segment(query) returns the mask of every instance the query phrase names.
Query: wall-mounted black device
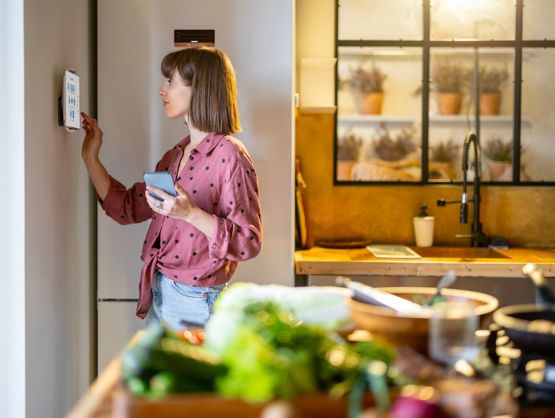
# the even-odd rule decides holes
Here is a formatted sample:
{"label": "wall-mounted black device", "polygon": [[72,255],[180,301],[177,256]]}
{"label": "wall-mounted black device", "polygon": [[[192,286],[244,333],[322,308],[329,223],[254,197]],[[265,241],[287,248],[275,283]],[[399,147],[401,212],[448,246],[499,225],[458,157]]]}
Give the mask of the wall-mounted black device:
{"label": "wall-mounted black device", "polygon": [[215,46],[215,30],[205,29],[175,29],[174,32],[174,46],[179,47],[211,46]]}

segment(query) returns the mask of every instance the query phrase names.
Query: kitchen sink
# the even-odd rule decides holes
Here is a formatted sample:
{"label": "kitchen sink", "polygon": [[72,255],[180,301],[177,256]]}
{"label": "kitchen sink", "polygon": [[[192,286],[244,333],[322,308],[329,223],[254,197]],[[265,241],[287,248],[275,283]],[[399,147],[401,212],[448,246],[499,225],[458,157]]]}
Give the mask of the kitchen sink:
{"label": "kitchen sink", "polygon": [[511,258],[491,248],[471,247],[418,247],[414,248],[414,251],[423,257],[436,258],[461,258],[465,259],[488,258],[506,259]]}

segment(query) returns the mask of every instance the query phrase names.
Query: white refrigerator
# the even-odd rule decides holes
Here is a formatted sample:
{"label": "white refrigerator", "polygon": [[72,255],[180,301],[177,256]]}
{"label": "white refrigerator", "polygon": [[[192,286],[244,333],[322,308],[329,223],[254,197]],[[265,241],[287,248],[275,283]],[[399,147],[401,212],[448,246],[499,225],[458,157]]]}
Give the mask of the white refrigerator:
{"label": "white refrigerator", "polygon": [[[214,29],[216,46],[228,54],[236,71],[243,132],[235,135],[244,142],[253,158],[259,175],[264,234],[263,249],[258,257],[239,266],[234,280],[291,285],[293,281],[293,117],[292,100],[294,65],[293,28],[294,2],[284,0],[98,0],[98,118],[105,137],[100,157],[110,173],[128,187],[142,178],[143,172],[152,170],[163,153],[188,134],[182,120],[169,120],[165,117],[158,92],[161,83],[160,62],[164,55],[174,49],[174,29]],[[109,219],[99,206],[97,219],[98,235],[98,284],[97,288],[98,334],[98,366],[99,372],[118,353],[136,330],[144,326],[144,322],[134,316],[141,262],[139,256],[148,223],[122,226]]]}

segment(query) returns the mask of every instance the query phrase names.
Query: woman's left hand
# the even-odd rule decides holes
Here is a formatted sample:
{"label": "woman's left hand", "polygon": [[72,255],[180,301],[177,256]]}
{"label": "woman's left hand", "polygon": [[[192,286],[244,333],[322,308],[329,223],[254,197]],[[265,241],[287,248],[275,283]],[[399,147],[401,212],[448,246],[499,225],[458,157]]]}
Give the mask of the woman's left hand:
{"label": "woman's left hand", "polygon": [[185,190],[178,184],[174,185],[178,194],[175,197],[155,187],[149,186],[146,187],[147,192],[150,191],[165,200],[161,201],[153,197],[149,193],[145,193],[148,205],[155,212],[162,215],[190,222],[197,208],[194,204]]}

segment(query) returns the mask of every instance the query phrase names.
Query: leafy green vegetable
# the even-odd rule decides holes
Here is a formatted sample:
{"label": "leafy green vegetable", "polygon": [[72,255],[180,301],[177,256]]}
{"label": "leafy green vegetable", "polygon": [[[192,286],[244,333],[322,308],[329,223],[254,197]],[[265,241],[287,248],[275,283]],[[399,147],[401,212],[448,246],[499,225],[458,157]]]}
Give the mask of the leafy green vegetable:
{"label": "leafy green vegetable", "polygon": [[124,380],[132,393],[137,395],[159,397],[174,392],[211,392],[215,390],[215,383],[216,377],[225,373],[226,369],[221,363],[219,357],[214,353],[201,346],[196,346],[178,338],[175,334],[158,324],[153,324],[147,328],[139,340],[126,348],[122,356],[122,375]]}
{"label": "leafy green vegetable", "polygon": [[214,313],[206,325],[206,343],[209,348],[220,354],[227,350],[227,345],[234,337],[238,328],[249,314],[244,307],[257,302],[263,303],[272,302],[292,313],[297,320],[309,325],[317,325],[329,331],[335,330],[351,323],[350,312],[345,302],[345,298],[349,295],[349,290],[336,287],[293,287],[276,285],[257,285],[253,283],[235,283],[222,292],[216,301]]}
{"label": "leafy green vegetable", "polygon": [[391,352],[374,343],[366,343],[350,346],[343,339],[333,336],[320,327],[305,325],[295,320],[291,312],[272,302],[256,302],[243,307],[242,321],[222,356],[222,363],[228,367],[228,373],[216,379],[219,393],[229,397],[237,397],[253,402],[265,402],[275,398],[286,399],[291,398],[299,394],[331,390],[335,393],[341,395],[349,391],[370,360],[379,359],[390,364],[392,357]]}
{"label": "leafy green vegetable", "polygon": [[254,402],[264,402],[276,399],[289,399],[300,394],[327,391],[335,395],[343,395],[350,391],[361,378],[370,362],[378,360],[390,365],[393,358],[392,352],[378,343],[372,342],[349,344],[342,338],[322,326],[305,324],[292,311],[280,304],[265,300],[241,304],[227,311],[234,320],[233,332],[226,337],[225,350],[218,354],[205,347],[191,344],[159,325],[150,326],[139,340],[124,351],[122,362],[124,379],[132,393],[143,396],[159,397],[176,392],[210,392],[216,390],[222,395]]}

